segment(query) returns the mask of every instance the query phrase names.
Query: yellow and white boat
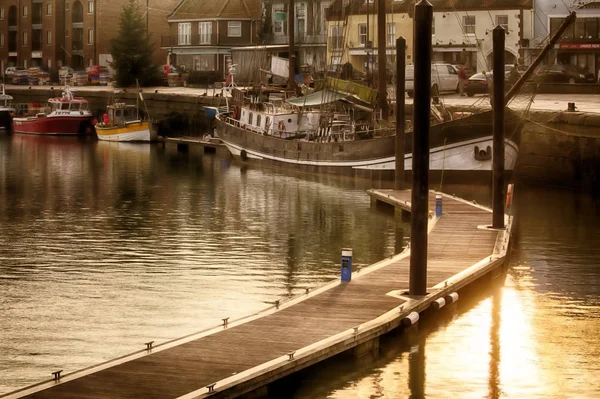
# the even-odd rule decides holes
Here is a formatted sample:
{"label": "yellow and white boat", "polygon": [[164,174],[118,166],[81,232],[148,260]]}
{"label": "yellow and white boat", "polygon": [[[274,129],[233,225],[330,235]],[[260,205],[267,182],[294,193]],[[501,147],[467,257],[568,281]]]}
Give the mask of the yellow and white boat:
{"label": "yellow and white boat", "polygon": [[128,105],[124,103],[116,103],[107,107],[107,113],[104,115],[103,120],[96,124],[95,128],[98,139],[104,141],[133,142],[150,142],[156,140],[157,135],[149,121],[140,119],[138,106],[132,105]]}

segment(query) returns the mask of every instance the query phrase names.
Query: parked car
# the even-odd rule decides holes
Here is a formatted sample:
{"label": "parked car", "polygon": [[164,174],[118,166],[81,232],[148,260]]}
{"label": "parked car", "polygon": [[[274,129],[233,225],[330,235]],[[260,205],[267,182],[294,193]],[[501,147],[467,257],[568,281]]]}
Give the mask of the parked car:
{"label": "parked car", "polygon": [[[442,92],[458,92],[458,72],[452,64],[437,63],[431,65],[431,91],[432,95],[437,95]],[[413,97],[414,93],[414,65],[408,65],[405,69],[405,90],[409,97]]]}
{"label": "parked car", "polygon": [[[464,90],[468,97],[472,97],[476,94],[489,94],[491,90],[490,90],[493,84],[493,71],[488,72],[478,73],[471,76],[465,83]],[[511,77],[511,73],[514,66],[512,65],[505,66],[504,83],[505,91],[507,91],[513,86],[516,81],[515,77]]]}
{"label": "parked car", "polygon": [[482,73],[477,73],[471,76],[465,83],[464,88],[464,92],[468,95],[466,96],[472,97],[476,94],[489,94],[489,87],[493,81],[493,74],[490,72],[484,72]]}
{"label": "parked car", "polygon": [[536,81],[546,83],[567,83],[571,84],[580,83],[595,83],[596,79],[593,73],[585,71],[577,66],[568,64],[555,64],[553,65],[546,65],[538,68],[535,74]]}
{"label": "parked car", "polygon": [[91,81],[95,78],[99,79],[101,73],[109,73],[109,71],[107,67],[98,65],[89,66],[86,70],[88,76],[88,80]]}
{"label": "parked car", "polygon": [[7,67],[4,73],[7,78],[12,78],[15,72],[18,71],[24,71],[25,69],[24,67],[10,66],[8,67]]}

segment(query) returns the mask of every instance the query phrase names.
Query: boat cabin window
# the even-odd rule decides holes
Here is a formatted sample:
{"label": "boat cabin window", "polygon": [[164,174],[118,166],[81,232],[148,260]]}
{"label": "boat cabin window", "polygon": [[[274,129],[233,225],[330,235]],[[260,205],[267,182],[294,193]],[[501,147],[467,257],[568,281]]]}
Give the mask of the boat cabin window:
{"label": "boat cabin window", "polygon": [[267,132],[270,128],[271,122],[271,118],[267,116],[266,119],[265,125],[265,129]]}
{"label": "boat cabin window", "polygon": [[69,103],[62,103],[61,106],[61,110],[69,110]]}
{"label": "boat cabin window", "polygon": [[88,108],[88,104],[86,103],[80,103],[80,105],[79,109],[82,110],[87,110]]}
{"label": "boat cabin window", "polygon": [[248,119],[248,124],[251,125],[253,124],[253,113],[251,112],[249,112]]}
{"label": "boat cabin window", "polygon": [[259,114],[257,114],[257,117],[256,126],[261,127],[261,115]]}

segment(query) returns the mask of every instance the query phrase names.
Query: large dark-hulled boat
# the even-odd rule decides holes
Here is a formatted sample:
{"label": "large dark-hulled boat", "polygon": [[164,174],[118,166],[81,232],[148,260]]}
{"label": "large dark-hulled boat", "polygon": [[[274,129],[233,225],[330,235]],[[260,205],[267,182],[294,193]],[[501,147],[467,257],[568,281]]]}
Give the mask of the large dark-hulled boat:
{"label": "large dark-hulled boat", "polygon": [[[355,95],[327,88],[318,92],[275,105],[269,102],[250,101],[234,107],[232,112],[217,114],[216,121],[218,134],[233,156],[245,162],[263,162],[290,166],[316,172],[337,173],[356,176],[369,176],[376,170],[381,177],[393,176],[395,164],[395,128],[377,128],[370,122],[370,112],[364,104],[357,104]],[[430,170],[434,173],[443,171],[449,179],[453,174],[463,176],[489,174],[492,168],[492,112],[488,111],[462,118],[432,125],[430,132]],[[513,170],[517,157],[521,126],[519,117],[507,109],[506,125],[505,167],[508,172]],[[412,142],[411,131],[405,137],[405,169],[410,171],[412,164]]]}

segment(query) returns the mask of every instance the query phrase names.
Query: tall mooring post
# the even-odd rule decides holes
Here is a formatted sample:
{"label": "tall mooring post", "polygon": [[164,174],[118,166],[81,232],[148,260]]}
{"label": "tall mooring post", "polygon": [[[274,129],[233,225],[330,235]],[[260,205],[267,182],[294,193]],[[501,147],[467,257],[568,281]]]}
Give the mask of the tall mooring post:
{"label": "tall mooring post", "polygon": [[387,42],[386,37],[387,30],[386,21],[386,0],[378,0],[377,3],[378,10],[377,15],[377,43],[378,52],[377,56],[378,68],[378,96],[379,108],[381,112],[381,118],[386,121],[389,117],[389,108],[387,100],[387,74],[386,47]]}
{"label": "tall mooring post", "polygon": [[405,83],[406,41],[404,37],[399,36],[396,41],[396,124],[395,147],[395,189],[398,190],[402,189],[405,182],[405,170],[404,165],[405,159],[404,155],[405,151]]}
{"label": "tall mooring post", "polygon": [[504,29],[499,25],[493,29],[493,201],[493,220],[492,227],[500,229],[504,228],[504,177],[505,161],[504,156],[505,152],[504,133],[504,116],[505,104],[504,100],[505,84],[504,56],[506,35]]}
{"label": "tall mooring post", "polygon": [[289,61],[288,68],[289,72],[288,83],[288,89],[293,89],[296,87],[295,76],[296,73],[295,68],[295,63],[296,59],[295,54],[295,4],[294,0],[289,0],[288,15],[288,49],[289,55],[288,57]]}
{"label": "tall mooring post", "polygon": [[425,295],[427,287],[428,219],[429,145],[431,86],[432,25],[433,7],[427,0],[421,0],[415,5],[414,18],[414,81],[413,122],[413,156],[412,169],[413,173],[411,221],[411,243],[409,295]]}

